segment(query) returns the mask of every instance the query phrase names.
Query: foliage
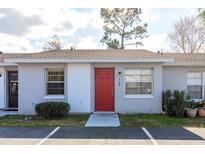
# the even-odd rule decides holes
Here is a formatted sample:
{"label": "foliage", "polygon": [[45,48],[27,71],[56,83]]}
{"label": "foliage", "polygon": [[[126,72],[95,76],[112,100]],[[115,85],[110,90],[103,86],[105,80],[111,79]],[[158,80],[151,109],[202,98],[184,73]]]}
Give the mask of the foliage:
{"label": "foliage", "polygon": [[174,115],[175,113],[174,114],[175,110],[174,101],[171,90],[168,90],[162,93],[163,97],[163,101],[162,99],[163,103],[162,102],[165,113],[167,113],[169,115]]}
{"label": "foliage", "polygon": [[198,17],[203,27],[204,25],[205,27],[205,9],[203,8],[204,9],[201,8],[197,10],[199,11]]}
{"label": "foliage", "polygon": [[100,42],[103,43],[105,43],[106,44],[108,49],[119,49],[120,48],[120,44],[118,40],[117,39],[113,39],[113,40],[109,37],[107,33],[106,32]]}
{"label": "foliage", "polygon": [[53,35],[55,36],[52,36],[52,38],[46,41],[44,45],[43,50],[58,50],[62,49],[63,46],[61,41],[59,37],[57,35]]}
{"label": "foliage", "polygon": [[195,109],[199,107],[199,103],[194,101],[195,100],[188,100],[186,104],[186,108],[193,109]]}
{"label": "foliage", "polygon": [[166,90],[168,91],[163,92],[163,101],[162,99],[163,103],[163,107],[165,112],[166,113],[171,116],[183,116],[184,114],[185,109],[187,101],[188,100],[185,91],[181,91],[175,90],[173,92],[170,90]]}
{"label": "foliage", "polygon": [[203,51],[203,46],[205,42],[205,28],[204,28],[197,24],[196,19],[197,18],[191,17],[183,17],[185,18],[180,18],[180,20],[173,24],[173,31],[169,33],[168,37],[170,41],[172,49],[176,51],[181,51],[185,53],[188,52],[192,53],[196,53],[202,51]]}
{"label": "foliage", "polygon": [[185,91],[180,91],[176,90],[174,91],[174,95],[175,101],[174,99],[175,105],[175,115],[178,116],[183,116],[184,114],[187,101],[187,97],[185,93]]}
{"label": "foliage", "polygon": [[[128,45],[142,45],[142,39],[146,37],[147,28],[147,24],[146,23],[141,25],[140,26],[141,20],[139,16],[142,12],[140,8],[126,8],[128,9],[122,8],[113,8],[115,9],[102,8],[100,12],[101,18],[103,19],[104,23],[104,24],[103,28],[105,32],[103,37],[101,41],[101,43],[105,43],[108,47],[109,48],[119,48],[123,49]],[[120,37],[121,41],[121,42],[117,39],[118,38],[113,39],[114,35],[116,38],[116,36]],[[134,40],[134,42],[129,42],[125,45],[125,41],[131,41],[129,40]],[[120,42],[120,46],[118,45],[119,43]]]}
{"label": "foliage", "polygon": [[68,114],[68,113],[70,109],[70,105],[68,103],[64,102],[55,102],[49,101],[51,102],[44,102],[40,103],[35,106],[35,109],[37,116],[43,117],[47,119],[50,119],[64,116],[64,115]]}

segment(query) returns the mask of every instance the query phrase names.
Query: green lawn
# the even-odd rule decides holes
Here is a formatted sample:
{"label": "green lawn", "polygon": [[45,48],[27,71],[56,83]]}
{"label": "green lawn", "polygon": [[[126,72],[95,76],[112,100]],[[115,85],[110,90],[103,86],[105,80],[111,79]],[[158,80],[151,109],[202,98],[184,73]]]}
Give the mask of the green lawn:
{"label": "green lawn", "polygon": [[[123,114],[120,114],[120,117],[121,127],[127,128],[146,127],[205,127],[205,118],[193,118],[181,117],[183,118],[170,117],[166,115],[160,114],[131,114],[127,115]],[[84,126],[88,119],[89,115],[87,114],[79,114],[81,115],[75,114],[70,114],[62,118],[54,119],[52,120],[39,118],[34,116],[31,120],[28,118],[32,116],[20,115],[8,115],[1,117],[0,118],[0,126],[17,126],[38,127],[49,127],[53,126],[54,127],[58,126],[63,127],[84,127]]]}
{"label": "green lawn", "polygon": [[34,126],[43,127],[49,127],[53,126],[68,127],[84,127],[84,126],[88,119],[89,115],[88,114],[74,115],[70,114],[66,116],[65,117],[51,120],[49,119],[45,119],[34,117],[31,119],[28,118],[33,116],[23,115],[8,115],[1,117],[0,118],[0,126],[19,126],[36,127]]}
{"label": "green lawn", "polygon": [[127,127],[125,128],[136,127],[134,128],[139,127],[205,127],[205,118],[192,118],[184,117],[180,118],[176,117],[170,117],[166,115],[160,114],[149,114],[151,115],[145,114],[133,114],[128,115],[120,114],[120,117],[121,127]]}

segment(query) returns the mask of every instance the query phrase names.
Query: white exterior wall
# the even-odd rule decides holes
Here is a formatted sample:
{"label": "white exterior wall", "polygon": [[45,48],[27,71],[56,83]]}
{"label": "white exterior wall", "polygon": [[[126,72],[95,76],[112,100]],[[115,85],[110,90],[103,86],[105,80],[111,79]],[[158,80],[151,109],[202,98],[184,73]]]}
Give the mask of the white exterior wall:
{"label": "white exterior wall", "polygon": [[[162,111],[162,99],[161,101],[162,95],[162,66],[163,65],[154,63],[150,64],[143,64],[135,63],[137,64],[124,65],[120,65],[116,67],[115,74],[115,111],[121,113],[149,113],[147,114],[156,113],[161,113]],[[126,68],[153,68],[153,97],[151,98],[126,98],[125,95],[125,85],[124,81],[125,79],[124,72]],[[120,78],[120,86],[119,83],[118,71],[119,71],[123,72]]]}
{"label": "white exterior wall", "polygon": [[[180,90],[187,90],[187,71],[205,71],[205,67],[190,67],[163,66],[159,63],[142,63],[124,64],[117,64],[19,64],[19,113],[24,114],[34,114],[34,105],[40,102],[45,101],[45,68],[65,68],[65,99],[60,101],[67,101],[71,106],[71,112],[82,113],[86,113],[93,112],[94,110],[95,103],[94,99],[95,95],[94,83],[95,81],[94,70],[95,67],[115,67],[115,112],[124,113],[161,113],[161,96],[162,90],[172,89],[173,90],[177,89]],[[127,68],[154,68],[153,98],[125,98],[124,93],[124,70]],[[4,69],[0,68],[1,73],[3,69],[3,74],[0,80],[0,107],[4,106],[5,99],[4,74]],[[118,71],[123,73],[119,76]]]}
{"label": "white exterior wall", "polygon": [[5,85],[4,81],[5,81],[4,67],[0,67],[0,76],[1,74],[0,81],[0,109],[5,107]]}
{"label": "white exterior wall", "polygon": [[68,90],[68,102],[71,106],[71,108],[70,112],[78,112],[87,113],[91,112],[91,65],[89,64],[68,64],[67,67],[67,72],[68,80],[67,84]]}
{"label": "white exterior wall", "polygon": [[166,90],[183,90],[187,91],[187,72],[198,71],[205,71],[205,67],[197,66],[163,66],[163,88],[164,92]]}
{"label": "white exterior wall", "polygon": [[[160,63],[139,63],[125,64],[121,63],[117,64],[109,63],[111,64],[93,64],[92,67],[92,96],[92,111],[95,111],[95,88],[94,83],[95,85],[94,69],[99,67],[102,68],[107,68],[111,67],[115,69],[115,75],[114,73],[115,80],[115,84],[114,89],[115,93],[114,100],[115,112],[120,113],[149,113],[147,114],[154,113],[161,113],[162,111],[162,64]],[[153,68],[153,97],[149,98],[126,98],[125,95],[125,85],[124,81],[125,77],[124,76],[124,72],[126,68]],[[118,72],[121,72],[121,75],[118,74]]]}
{"label": "white exterior wall", "polygon": [[[65,91],[65,99],[46,99],[45,96],[45,69],[50,68],[65,68],[65,65],[63,64],[19,64],[18,68],[19,82],[19,91],[18,106],[18,110],[20,114],[35,114],[35,105],[41,102],[48,101],[66,101],[66,88]],[[65,84],[67,84],[66,81],[66,75],[65,76]],[[66,73],[66,71],[65,70],[65,75]]]}

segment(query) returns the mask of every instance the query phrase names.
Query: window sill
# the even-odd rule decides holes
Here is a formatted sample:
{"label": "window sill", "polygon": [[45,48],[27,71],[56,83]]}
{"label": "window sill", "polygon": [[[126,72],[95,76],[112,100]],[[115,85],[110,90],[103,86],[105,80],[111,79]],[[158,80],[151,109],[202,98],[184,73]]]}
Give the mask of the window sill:
{"label": "window sill", "polygon": [[64,99],[66,97],[63,95],[47,95],[43,97],[45,98],[43,99],[55,99],[53,100],[60,99]]}
{"label": "window sill", "polygon": [[155,96],[151,95],[125,95],[125,98],[140,98],[138,99],[142,98],[146,98],[144,99],[149,98],[153,98]]}

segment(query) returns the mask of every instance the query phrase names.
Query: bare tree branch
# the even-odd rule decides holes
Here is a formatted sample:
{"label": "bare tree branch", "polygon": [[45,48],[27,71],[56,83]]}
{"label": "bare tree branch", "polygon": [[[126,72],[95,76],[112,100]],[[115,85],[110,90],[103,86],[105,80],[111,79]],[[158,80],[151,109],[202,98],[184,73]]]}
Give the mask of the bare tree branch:
{"label": "bare tree branch", "polygon": [[63,47],[61,40],[60,42],[60,38],[56,35],[54,35],[51,39],[47,40],[44,45],[43,50],[58,50],[62,49],[62,45]]}
{"label": "bare tree branch", "polygon": [[181,51],[185,53],[187,52],[194,53],[201,52],[202,46],[205,45],[205,29],[196,24],[196,18],[192,17],[186,17],[184,18],[180,18],[180,20],[173,25],[173,32],[169,33],[169,35],[168,35],[171,45],[171,47],[175,50]]}

